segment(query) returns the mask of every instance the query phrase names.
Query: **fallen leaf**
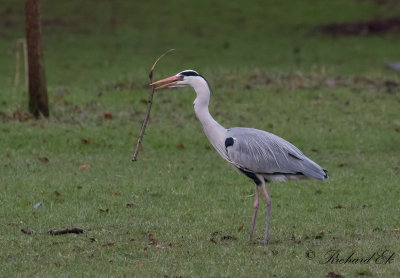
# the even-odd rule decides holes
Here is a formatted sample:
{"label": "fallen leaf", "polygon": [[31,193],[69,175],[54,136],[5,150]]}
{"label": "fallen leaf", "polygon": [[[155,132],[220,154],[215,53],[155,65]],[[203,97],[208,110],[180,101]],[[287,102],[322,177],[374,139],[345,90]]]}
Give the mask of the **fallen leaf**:
{"label": "fallen leaf", "polygon": [[132,203],[128,203],[127,202],[126,207],[135,207],[136,205]]}
{"label": "fallen leaf", "polygon": [[210,242],[211,242],[215,244],[218,243],[213,239],[215,238],[210,238]]}
{"label": "fallen leaf", "polygon": [[177,146],[179,148],[184,148],[184,144],[181,142],[179,142]]}
{"label": "fallen leaf", "polygon": [[274,125],[270,123],[269,125],[268,123],[268,128],[273,129]]}
{"label": "fallen leaf", "polygon": [[46,157],[38,157],[38,160],[43,163],[48,163],[49,161],[50,160]]}
{"label": "fallen leaf", "polygon": [[110,258],[109,263],[113,263],[114,261],[115,260],[111,259]]}
{"label": "fallen leaf", "polygon": [[57,191],[56,191],[53,193],[57,196],[60,196],[62,194],[60,193]]}
{"label": "fallen leaf", "polygon": [[319,195],[323,192],[321,190],[317,190],[316,189],[315,194]]}
{"label": "fallen leaf", "polygon": [[104,112],[104,118],[107,119],[112,120],[113,118],[112,114],[107,112]]}
{"label": "fallen leaf", "polygon": [[129,241],[135,241],[135,238],[130,238]]}
{"label": "fallen leaf", "polygon": [[400,230],[400,228],[396,228],[391,230],[393,231],[391,232],[399,232]]}
{"label": "fallen leaf", "polygon": [[140,101],[142,104],[146,104],[147,105],[148,104],[148,100],[144,99],[140,99]]}
{"label": "fallen leaf", "polygon": [[90,144],[91,143],[89,139],[82,138],[81,141],[83,144]]}
{"label": "fallen leaf", "polygon": [[81,186],[77,186],[77,189],[80,190],[84,187]]}
{"label": "fallen leaf", "polygon": [[104,247],[110,247],[115,245],[115,243],[113,242],[109,242],[102,245]]}
{"label": "fallen leaf", "polygon": [[91,165],[85,164],[81,165],[79,167],[80,170],[87,170],[91,168]]}
{"label": "fallen leaf", "polygon": [[339,209],[343,208],[343,206],[339,204],[340,205],[335,206],[334,209]]}
{"label": "fallen leaf", "polygon": [[320,152],[316,149],[313,149],[310,151],[315,152]]}
{"label": "fallen leaf", "polygon": [[101,213],[108,213],[109,211],[108,207],[106,210],[100,208],[99,211]]}
{"label": "fallen leaf", "polygon": [[238,232],[242,231],[244,227],[244,225],[242,225],[238,228]]}
{"label": "fallen leaf", "polygon": [[347,166],[347,163],[340,163],[338,166],[342,168],[342,167]]}

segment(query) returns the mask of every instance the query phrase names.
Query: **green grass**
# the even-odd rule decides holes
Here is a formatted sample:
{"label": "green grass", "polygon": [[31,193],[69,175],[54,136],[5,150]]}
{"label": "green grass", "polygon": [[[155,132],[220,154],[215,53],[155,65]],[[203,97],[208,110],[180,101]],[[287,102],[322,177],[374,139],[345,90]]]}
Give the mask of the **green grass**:
{"label": "green grass", "polygon": [[[15,57],[11,49],[15,40],[23,35],[23,8],[12,1],[4,1],[0,22],[5,28],[0,28],[0,48],[5,55],[0,64],[0,147],[1,151],[0,178],[0,250],[0,272],[2,277],[18,276],[177,277],[326,277],[330,271],[345,277],[396,277],[400,270],[399,250],[400,154],[399,86],[392,88],[386,84],[400,82],[399,74],[385,67],[385,62],[398,60],[399,35],[334,38],[324,35],[310,35],[309,30],[320,24],[368,19],[394,15],[399,9],[366,1],[318,1],[296,1],[292,4],[252,2],[244,6],[238,1],[195,2],[177,1],[164,6],[156,1],[137,2],[88,1],[81,3],[42,1],[44,25],[45,57],[51,112],[50,120],[15,120],[26,113],[27,99],[22,83],[17,89],[12,86]],[[330,178],[323,182],[310,180],[269,185],[273,204],[269,246],[259,244],[263,237],[266,209],[261,207],[253,241],[248,240],[253,200],[253,185],[246,177],[234,172],[211,147],[194,115],[192,103],[195,95],[191,89],[156,93],[151,118],[137,163],[130,161],[146,108],[148,71],[155,58],[167,49],[173,47],[179,50],[160,61],[155,78],[168,76],[187,68],[198,70],[210,81],[214,90],[210,111],[224,127],[247,126],[270,131],[294,143],[307,155],[329,171]],[[366,257],[386,249],[395,254],[392,264],[321,264],[331,249],[339,249],[342,255]],[[49,236],[47,230],[78,226],[86,231],[80,235]],[[24,235],[20,230],[27,227],[43,234]],[[308,259],[309,250],[315,251],[316,258]],[[112,114],[113,120],[104,118],[104,112]],[[91,165],[89,170],[80,170],[80,165]],[[293,51],[296,46],[301,49],[297,57]],[[39,209],[32,208],[38,202],[44,203]]]}

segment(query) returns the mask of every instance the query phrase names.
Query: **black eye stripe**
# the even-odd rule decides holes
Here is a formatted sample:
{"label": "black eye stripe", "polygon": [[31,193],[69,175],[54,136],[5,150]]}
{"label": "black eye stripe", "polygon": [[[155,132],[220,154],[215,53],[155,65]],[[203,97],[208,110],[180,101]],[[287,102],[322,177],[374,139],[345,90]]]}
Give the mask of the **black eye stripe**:
{"label": "black eye stripe", "polygon": [[184,71],[180,73],[180,75],[187,76],[199,76],[199,74],[197,72],[193,71]]}

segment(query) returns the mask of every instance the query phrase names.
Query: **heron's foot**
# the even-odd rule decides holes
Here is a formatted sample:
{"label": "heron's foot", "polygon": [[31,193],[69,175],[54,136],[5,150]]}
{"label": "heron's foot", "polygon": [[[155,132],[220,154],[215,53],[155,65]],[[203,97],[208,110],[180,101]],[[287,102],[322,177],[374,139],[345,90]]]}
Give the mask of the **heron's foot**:
{"label": "heron's foot", "polygon": [[269,239],[264,239],[262,242],[263,244],[268,245],[269,243]]}

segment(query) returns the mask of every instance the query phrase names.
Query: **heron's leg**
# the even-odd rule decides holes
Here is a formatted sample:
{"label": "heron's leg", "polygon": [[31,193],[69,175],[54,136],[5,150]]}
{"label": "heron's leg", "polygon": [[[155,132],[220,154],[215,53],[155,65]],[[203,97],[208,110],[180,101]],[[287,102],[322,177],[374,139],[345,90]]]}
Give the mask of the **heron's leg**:
{"label": "heron's leg", "polygon": [[254,210],[252,219],[252,223],[250,231],[249,239],[252,239],[255,223],[258,209],[259,205],[259,195],[258,186],[259,185],[255,184],[255,197],[254,206],[253,204]]}
{"label": "heron's leg", "polygon": [[272,202],[267,190],[264,179],[263,181],[262,179],[262,186],[264,194],[266,198],[267,204],[267,220],[265,232],[265,236],[263,241],[264,243],[268,243],[269,239],[269,230],[270,218],[271,208]]}

